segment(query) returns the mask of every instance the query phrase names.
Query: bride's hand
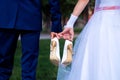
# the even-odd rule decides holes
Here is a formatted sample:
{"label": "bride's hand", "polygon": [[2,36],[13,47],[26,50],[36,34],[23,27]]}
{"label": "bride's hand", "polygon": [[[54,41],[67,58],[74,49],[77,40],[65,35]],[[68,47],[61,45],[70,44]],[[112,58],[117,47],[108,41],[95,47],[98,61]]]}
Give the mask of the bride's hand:
{"label": "bride's hand", "polygon": [[74,29],[72,28],[64,28],[64,29],[60,34],[59,32],[58,36],[63,38],[67,40],[73,41],[74,33]]}

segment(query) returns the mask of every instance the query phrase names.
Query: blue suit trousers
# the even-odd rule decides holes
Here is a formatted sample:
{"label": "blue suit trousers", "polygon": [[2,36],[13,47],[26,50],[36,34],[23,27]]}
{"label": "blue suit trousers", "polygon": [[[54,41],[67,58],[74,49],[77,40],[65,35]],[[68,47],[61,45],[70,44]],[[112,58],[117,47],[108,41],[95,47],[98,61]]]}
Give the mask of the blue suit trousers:
{"label": "blue suit trousers", "polygon": [[22,72],[22,80],[36,80],[36,70],[39,51],[39,42],[40,32],[38,31],[30,31],[22,30],[6,29],[0,29],[0,80],[9,80],[10,77],[12,73],[14,58],[15,51],[17,46],[18,37],[21,36],[21,40],[22,52],[21,60]]}

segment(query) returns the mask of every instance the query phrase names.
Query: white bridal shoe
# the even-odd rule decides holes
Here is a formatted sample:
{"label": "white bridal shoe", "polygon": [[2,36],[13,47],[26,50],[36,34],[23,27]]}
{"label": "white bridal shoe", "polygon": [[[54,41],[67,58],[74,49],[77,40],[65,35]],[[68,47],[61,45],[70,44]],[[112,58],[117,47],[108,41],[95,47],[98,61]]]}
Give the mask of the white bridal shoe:
{"label": "white bridal shoe", "polygon": [[72,46],[73,46],[71,41],[67,40],[66,39],[64,46],[63,55],[61,64],[65,66],[69,65],[72,61],[72,55],[73,51],[72,50]]}
{"label": "white bridal shoe", "polygon": [[50,51],[50,60],[54,65],[58,66],[60,62],[60,56],[59,45],[59,41],[56,37],[52,39],[51,38]]}

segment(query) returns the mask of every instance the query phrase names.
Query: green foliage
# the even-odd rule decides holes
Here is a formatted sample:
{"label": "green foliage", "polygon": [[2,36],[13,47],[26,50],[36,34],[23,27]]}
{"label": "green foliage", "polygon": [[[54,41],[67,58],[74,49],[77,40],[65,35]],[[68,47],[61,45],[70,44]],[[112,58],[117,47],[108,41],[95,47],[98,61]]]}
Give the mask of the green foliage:
{"label": "green foliage", "polygon": [[42,5],[44,5],[48,4],[48,0],[42,0]]}
{"label": "green foliage", "polygon": [[69,3],[72,4],[77,4],[75,3],[79,0],[66,0],[68,4]]}
{"label": "green foliage", "polygon": [[61,6],[61,10],[63,18],[64,17],[68,17],[72,12],[77,0],[60,0]]}
{"label": "green foliage", "polygon": [[93,9],[95,5],[95,0],[90,0],[89,4],[90,8],[92,8]]}

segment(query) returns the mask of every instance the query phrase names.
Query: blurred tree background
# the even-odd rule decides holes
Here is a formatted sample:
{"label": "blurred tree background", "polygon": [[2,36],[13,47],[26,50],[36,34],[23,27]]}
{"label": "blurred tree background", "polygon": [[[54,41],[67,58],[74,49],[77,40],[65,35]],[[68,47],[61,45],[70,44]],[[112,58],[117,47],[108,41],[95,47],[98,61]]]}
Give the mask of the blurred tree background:
{"label": "blurred tree background", "polygon": [[[64,26],[69,18],[69,16],[70,16],[72,12],[74,7],[78,0],[60,0],[60,4],[62,17],[62,26]],[[84,10],[79,17],[75,24],[75,27],[80,29],[83,28],[83,27],[89,19],[93,13],[94,11],[94,3],[95,1],[94,0],[90,0],[88,4]],[[50,19],[51,21],[50,15],[51,17],[49,10],[50,10],[50,6],[49,5],[48,0],[42,0],[42,7],[43,19],[42,24],[43,22],[43,32],[50,32],[50,26],[51,24]]]}

